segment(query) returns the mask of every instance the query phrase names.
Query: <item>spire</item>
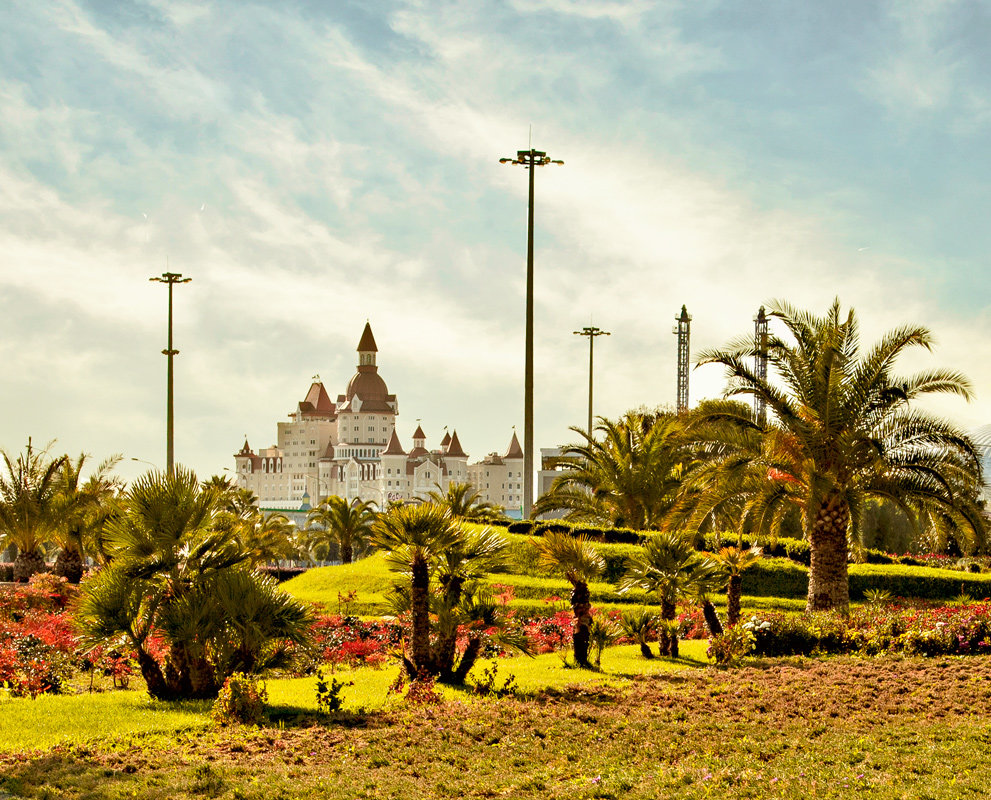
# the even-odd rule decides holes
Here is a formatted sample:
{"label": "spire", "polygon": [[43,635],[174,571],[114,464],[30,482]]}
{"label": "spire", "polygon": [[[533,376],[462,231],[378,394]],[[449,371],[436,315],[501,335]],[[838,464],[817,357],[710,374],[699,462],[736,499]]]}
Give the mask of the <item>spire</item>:
{"label": "spire", "polygon": [[357,352],[362,353],[373,353],[377,352],[377,348],[370,324],[367,320],[361,338],[357,347]]}
{"label": "spire", "polygon": [[458,438],[456,430],[449,438],[449,442],[446,451],[446,456],[457,458],[467,458],[467,455],[464,451]]}
{"label": "spire", "polygon": [[426,442],[426,436],[419,423],[416,430],[413,434],[414,443],[418,440],[422,440],[421,444]]}
{"label": "spire", "polygon": [[515,429],[508,449],[503,457],[507,459],[522,459],[524,456],[523,451],[518,440]]}
{"label": "spire", "polygon": [[450,433],[445,430],[445,434],[441,441],[441,447],[446,449],[451,442],[452,438]]}
{"label": "spire", "polygon": [[382,455],[406,455],[406,454],[401,445],[395,429],[393,429],[387,448],[382,453]]}

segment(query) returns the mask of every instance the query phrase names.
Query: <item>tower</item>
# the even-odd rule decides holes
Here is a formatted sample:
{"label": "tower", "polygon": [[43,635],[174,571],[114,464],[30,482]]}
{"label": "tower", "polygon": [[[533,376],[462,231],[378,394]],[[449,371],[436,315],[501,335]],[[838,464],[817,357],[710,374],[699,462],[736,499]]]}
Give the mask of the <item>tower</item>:
{"label": "tower", "polygon": [[690,325],[692,317],[688,313],[685,305],[683,305],[680,314],[676,319],[677,325],[673,331],[677,336],[677,413],[687,412],[689,405],[689,364],[690,342]]}
{"label": "tower", "polygon": [[[756,377],[762,382],[766,382],[768,361],[768,320],[763,306],[761,306],[755,319],[755,332],[754,349],[755,359],[754,372]],[[763,397],[755,394],[754,403],[754,410],[757,421],[762,427],[766,424],[766,404]]]}

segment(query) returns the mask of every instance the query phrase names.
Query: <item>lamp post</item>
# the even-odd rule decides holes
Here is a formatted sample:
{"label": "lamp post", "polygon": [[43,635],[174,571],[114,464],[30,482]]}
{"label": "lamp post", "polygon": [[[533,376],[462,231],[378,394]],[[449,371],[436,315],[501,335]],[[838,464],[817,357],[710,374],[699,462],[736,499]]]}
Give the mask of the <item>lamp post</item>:
{"label": "lamp post", "polygon": [[526,298],[525,351],[524,466],[523,518],[529,518],[533,503],[533,305],[533,239],[534,217],[534,176],[536,167],[551,164],[563,165],[563,161],[550,159],[545,152],[536,150],[532,149],[518,151],[515,158],[500,158],[500,164],[522,165],[529,170]]}
{"label": "lamp post", "polygon": [[168,347],[162,353],[167,356],[167,456],[166,461],[168,474],[172,476],[174,469],[174,381],[173,358],[179,351],[173,348],[172,324],[173,318],[173,284],[190,282],[192,278],[183,278],[181,274],[166,272],[160,277],[149,278],[150,281],[168,284]]}
{"label": "lamp post", "polygon": [[607,335],[611,335],[611,333],[602,330],[595,326],[587,326],[579,331],[573,331],[573,335],[586,336],[589,340],[589,378],[588,411],[588,435],[590,440],[592,438],[593,428],[593,356],[594,338],[598,336]]}

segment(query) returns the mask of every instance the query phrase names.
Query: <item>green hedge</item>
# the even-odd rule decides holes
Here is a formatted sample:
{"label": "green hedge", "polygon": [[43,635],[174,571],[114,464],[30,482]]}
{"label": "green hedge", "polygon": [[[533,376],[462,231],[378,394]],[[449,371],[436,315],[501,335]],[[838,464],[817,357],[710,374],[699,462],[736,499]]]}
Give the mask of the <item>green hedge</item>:
{"label": "green hedge", "polygon": [[[887,591],[894,597],[947,600],[966,592],[977,601],[991,596],[991,575],[923,567],[911,567],[899,564],[886,565],[854,564],[849,567],[850,600],[863,600],[869,590]],[[744,595],[795,598],[806,597],[808,589],[807,569],[786,559],[764,558],[751,567],[743,574],[743,591]]]}

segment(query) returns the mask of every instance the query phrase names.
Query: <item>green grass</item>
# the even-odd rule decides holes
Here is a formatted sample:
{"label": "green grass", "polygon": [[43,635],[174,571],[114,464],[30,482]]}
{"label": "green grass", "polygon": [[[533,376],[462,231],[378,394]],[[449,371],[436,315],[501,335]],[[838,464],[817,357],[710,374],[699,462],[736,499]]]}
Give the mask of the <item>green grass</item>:
{"label": "green grass", "polygon": [[102,739],[126,733],[132,735],[159,732],[175,732],[209,725],[207,714],[210,704],[206,702],[189,702],[178,704],[161,703],[150,700],[143,691],[117,691],[104,693],[61,696],[43,695],[35,699],[25,698],[10,699],[0,702],[0,752],[51,747],[64,742],[81,743],[93,739]]}

